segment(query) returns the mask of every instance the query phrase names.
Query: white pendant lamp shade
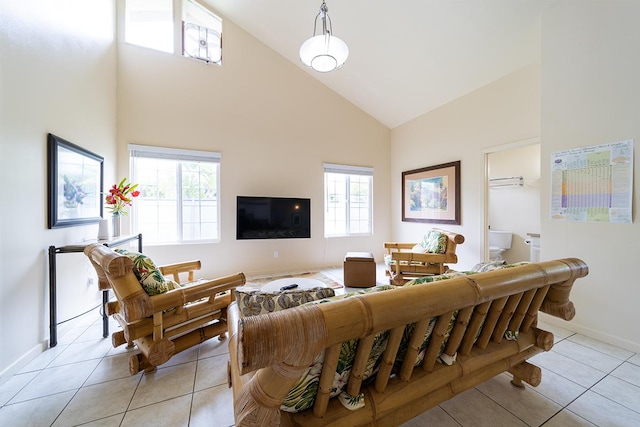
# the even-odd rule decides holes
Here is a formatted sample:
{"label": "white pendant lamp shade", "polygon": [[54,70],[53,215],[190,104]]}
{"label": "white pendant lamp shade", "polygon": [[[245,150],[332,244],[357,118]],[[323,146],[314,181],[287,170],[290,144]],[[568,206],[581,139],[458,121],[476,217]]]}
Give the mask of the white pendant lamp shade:
{"label": "white pendant lamp shade", "polygon": [[345,42],[339,38],[332,35],[331,21],[328,15],[328,9],[324,1],[321,6],[320,11],[316,17],[316,24],[319,17],[322,21],[323,33],[319,35],[315,35],[316,31],[316,25],[314,25],[314,36],[304,42],[300,48],[299,55],[301,60],[304,65],[310,67],[319,72],[329,72],[338,69],[343,66],[349,55],[349,50]]}
{"label": "white pendant lamp shade", "polygon": [[315,70],[321,72],[328,72],[342,67],[349,55],[349,50],[345,42],[339,38],[328,34],[315,36],[305,41],[301,47],[299,53],[302,63],[306,66],[311,67]]}

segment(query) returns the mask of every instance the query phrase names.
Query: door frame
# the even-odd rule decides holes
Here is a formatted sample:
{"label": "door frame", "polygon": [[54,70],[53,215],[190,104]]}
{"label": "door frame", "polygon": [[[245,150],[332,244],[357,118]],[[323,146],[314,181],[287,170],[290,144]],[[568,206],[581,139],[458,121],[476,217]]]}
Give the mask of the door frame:
{"label": "door frame", "polygon": [[483,260],[489,260],[489,245],[488,234],[490,218],[489,183],[489,155],[498,152],[542,143],[540,136],[503,144],[487,148],[482,151],[483,155],[484,184],[483,189],[483,221],[484,219],[482,238],[483,256]]}

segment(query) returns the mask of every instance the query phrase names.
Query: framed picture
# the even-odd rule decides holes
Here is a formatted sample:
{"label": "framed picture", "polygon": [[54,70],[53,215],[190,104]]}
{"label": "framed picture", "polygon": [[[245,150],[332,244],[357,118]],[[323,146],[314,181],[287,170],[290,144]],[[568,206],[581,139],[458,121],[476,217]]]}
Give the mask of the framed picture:
{"label": "framed picture", "polygon": [[449,224],[460,224],[460,161],[459,161],[402,172],[402,221],[413,222],[423,222]]}
{"label": "framed picture", "polygon": [[80,225],[98,222],[102,217],[103,200],[101,191],[103,187],[103,157],[99,156],[53,134],[48,134],[48,228],[54,228]]}

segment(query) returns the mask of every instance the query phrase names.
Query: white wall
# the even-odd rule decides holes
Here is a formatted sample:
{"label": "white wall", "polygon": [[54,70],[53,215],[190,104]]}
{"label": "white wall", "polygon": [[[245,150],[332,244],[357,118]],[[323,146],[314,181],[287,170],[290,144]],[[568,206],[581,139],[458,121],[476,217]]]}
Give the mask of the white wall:
{"label": "white wall", "polygon": [[[637,18],[640,14],[640,2],[604,1],[563,1],[544,16],[542,22],[542,162],[541,166],[542,212],[542,236],[541,259],[548,259],[569,256],[579,257],[589,265],[590,275],[581,280],[571,295],[578,313],[570,326],[595,337],[640,352],[640,313],[637,307],[640,296],[637,274],[638,256],[640,252],[640,225],[638,221],[638,188],[640,188],[639,159],[637,144],[640,139],[638,68],[640,70],[640,28],[637,24]],[[636,139],[633,212],[634,224],[578,223],[551,220],[549,215],[550,157],[553,152],[568,149],[618,141]]]}
{"label": "white wall", "polygon": [[523,187],[501,187],[491,188],[489,192],[489,224],[492,230],[507,230],[513,233],[511,249],[505,251],[502,256],[507,262],[511,263],[530,260],[530,248],[524,241],[528,238],[527,233],[540,233],[540,144],[532,144],[527,146],[498,151],[489,155],[489,178],[501,178],[519,176],[523,177],[524,183]]}
{"label": "white wall", "polygon": [[[49,245],[60,245],[96,237],[97,225],[47,230],[47,173],[46,136],[51,132],[105,157],[106,172],[113,176],[115,155],[116,63],[114,36],[115,11],[112,1],[71,2],[64,0],[0,0],[2,15],[0,22],[0,181],[5,189],[0,216],[0,383],[7,372],[19,366],[42,349],[42,345],[48,337],[48,283],[46,250]],[[86,275],[76,283],[70,283],[75,277],[67,277],[67,286],[78,286],[75,296],[86,296]],[[63,301],[60,308],[63,312],[77,302]],[[85,273],[84,267],[79,267],[81,274]]]}
{"label": "white wall", "polygon": [[[392,130],[391,166],[392,216],[393,241],[418,241],[430,227],[436,226],[464,234],[466,241],[457,248],[459,263],[452,268],[463,270],[469,269],[475,264],[483,260],[485,243],[484,238],[484,150],[493,147],[539,136],[539,66],[532,65],[471,93]],[[401,175],[403,171],[461,160],[461,225],[401,222]]]}
{"label": "white wall", "polygon": [[[160,263],[196,258],[203,259],[202,276],[213,276],[241,271],[252,274],[302,270],[330,265],[340,265],[346,251],[372,251],[381,262],[384,242],[390,237],[389,194],[389,129],[369,116],[226,19],[224,25],[223,67],[123,44],[119,45],[118,91],[118,155],[120,176],[128,176],[128,143],[217,151],[221,153],[221,214],[222,230],[220,243],[145,247],[145,251]],[[325,239],[323,235],[323,162],[374,167],[374,235],[370,237]],[[235,237],[236,215],[236,199],[237,195],[309,197],[312,205],[312,239],[285,239],[237,241]],[[273,258],[274,251],[278,251],[279,257]]]}

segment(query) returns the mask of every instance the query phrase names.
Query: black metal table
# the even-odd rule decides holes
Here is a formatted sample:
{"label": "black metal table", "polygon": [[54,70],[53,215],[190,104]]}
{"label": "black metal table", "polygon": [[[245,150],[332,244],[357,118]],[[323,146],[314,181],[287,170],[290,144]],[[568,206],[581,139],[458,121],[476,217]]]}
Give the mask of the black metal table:
{"label": "black metal table", "polygon": [[[142,253],[142,233],[136,235],[122,236],[116,237],[106,240],[99,240],[87,241],[77,244],[67,245],[59,247],[53,246],[49,246],[48,252],[49,260],[49,298],[50,320],[50,337],[49,346],[53,347],[57,345],[57,278],[56,255],[63,253],[74,253],[83,252],[88,245],[94,243],[101,243],[108,247],[114,247],[119,246],[131,241],[138,240],[138,251]],[[109,296],[109,289],[103,290],[102,301],[103,307],[102,311],[103,323],[103,337],[105,338],[109,335],[108,317],[103,306],[108,302]]]}

